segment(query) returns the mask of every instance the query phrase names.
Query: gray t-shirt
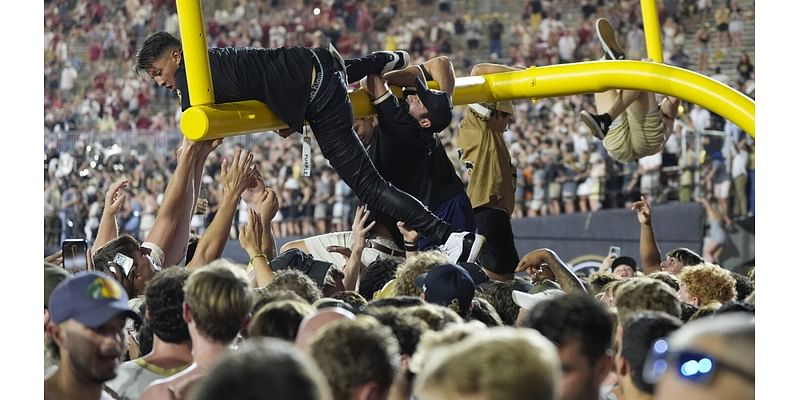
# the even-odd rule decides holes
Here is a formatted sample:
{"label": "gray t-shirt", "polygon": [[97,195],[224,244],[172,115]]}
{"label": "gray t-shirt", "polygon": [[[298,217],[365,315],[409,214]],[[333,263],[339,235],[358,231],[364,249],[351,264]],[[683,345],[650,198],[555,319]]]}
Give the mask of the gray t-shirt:
{"label": "gray t-shirt", "polygon": [[147,363],[144,359],[140,358],[123,363],[117,368],[117,375],[113,380],[106,382],[106,386],[112,390],[118,395],[120,399],[129,400],[138,400],[147,387],[153,382],[173,375],[183,370],[191,364],[187,365],[181,368],[166,369]]}

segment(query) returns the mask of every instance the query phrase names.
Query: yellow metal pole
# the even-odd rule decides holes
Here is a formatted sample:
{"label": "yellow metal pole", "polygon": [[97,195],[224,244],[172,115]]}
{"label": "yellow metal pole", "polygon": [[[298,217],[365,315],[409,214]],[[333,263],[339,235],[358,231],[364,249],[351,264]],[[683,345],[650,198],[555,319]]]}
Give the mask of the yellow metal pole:
{"label": "yellow metal pole", "polygon": [[[453,100],[455,105],[463,105],[477,102],[556,97],[618,89],[641,90],[671,95],[699,105],[731,121],[755,138],[755,104],[753,100],[728,86],[703,75],[677,67],[651,62],[625,60],[621,61],[595,61],[530,68],[523,70],[482,76],[457,78]],[[181,129],[186,137],[193,140],[204,140],[286,128],[285,124],[262,103],[255,101],[190,107],[181,117]],[[375,112],[364,90],[359,90],[349,94],[356,118],[371,115]],[[435,88],[435,82],[428,83]]]}
{"label": "yellow metal pole", "polygon": [[179,20],[183,55],[183,62],[185,66],[191,106],[215,104],[213,85],[211,77],[205,28],[201,0],[176,0],[177,11]]}
{"label": "yellow metal pole", "polygon": [[660,30],[660,26],[657,9],[656,0],[641,0],[641,5],[643,25],[647,52],[649,59],[663,64],[663,53],[661,43]]}

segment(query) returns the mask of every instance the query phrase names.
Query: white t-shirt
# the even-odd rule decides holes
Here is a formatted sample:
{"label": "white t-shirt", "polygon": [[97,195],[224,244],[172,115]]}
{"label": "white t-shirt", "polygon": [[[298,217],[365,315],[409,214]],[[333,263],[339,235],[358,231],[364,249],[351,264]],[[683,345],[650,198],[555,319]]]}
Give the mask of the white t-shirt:
{"label": "white t-shirt", "polygon": [[123,363],[117,368],[117,376],[112,380],[107,382],[106,386],[111,389],[119,395],[120,399],[131,400],[137,400],[151,383],[157,380],[171,376],[183,370],[191,364],[180,368],[166,369],[147,363],[144,359],[141,358]]}

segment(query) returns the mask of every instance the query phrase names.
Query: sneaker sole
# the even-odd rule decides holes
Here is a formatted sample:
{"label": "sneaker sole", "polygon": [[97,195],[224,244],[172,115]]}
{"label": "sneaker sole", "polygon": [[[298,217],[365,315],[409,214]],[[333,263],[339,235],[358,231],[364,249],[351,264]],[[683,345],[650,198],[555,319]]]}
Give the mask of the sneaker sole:
{"label": "sneaker sole", "polygon": [[[596,32],[604,52],[607,56],[611,56],[611,60],[617,60],[624,59],[624,51],[616,40],[615,32],[610,22],[602,18],[597,20],[596,27]],[[622,55],[620,57],[616,54]]]}
{"label": "sneaker sole", "polygon": [[382,72],[382,75],[392,71],[401,69],[406,67],[410,65],[410,54],[406,51],[401,50],[397,51],[392,52],[392,53],[401,55],[401,59],[393,62],[387,63]]}
{"label": "sneaker sole", "polygon": [[584,110],[580,112],[580,117],[583,122],[589,127],[592,132],[593,136],[601,140],[605,138],[602,129],[596,121],[591,115],[591,114]]}
{"label": "sneaker sole", "polygon": [[479,234],[475,234],[474,237],[473,243],[470,247],[470,251],[468,256],[466,262],[476,262],[481,253],[486,240],[485,236]]}

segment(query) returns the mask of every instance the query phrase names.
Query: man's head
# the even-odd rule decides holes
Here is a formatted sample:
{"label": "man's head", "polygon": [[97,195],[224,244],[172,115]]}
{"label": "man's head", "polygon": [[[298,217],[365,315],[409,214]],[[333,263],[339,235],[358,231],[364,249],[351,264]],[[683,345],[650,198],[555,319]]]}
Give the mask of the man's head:
{"label": "man's head", "polygon": [[285,289],[296,293],[311,304],[323,297],[321,291],[315,282],[307,275],[296,269],[290,268],[275,272],[273,279],[267,287],[271,290]]}
{"label": "man's head", "polygon": [[[97,270],[115,278],[119,281],[131,297],[135,297],[143,293],[145,285],[161,267],[154,264],[150,256],[151,249],[143,246],[133,237],[126,234],[112,240],[100,248],[93,257],[93,264]],[[126,275],[124,269],[120,264],[118,254],[133,260],[133,265]]]}
{"label": "man's head", "polygon": [[65,270],[65,269],[53,264],[45,262],[44,267],[44,307],[48,308],[50,297],[55,287],[64,280],[70,277],[70,273]]}
{"label": "man's head", "polygon": [[629,278],[634,276],[637,268],[637,263],[633,258],[625,256],[621,256],[614,259],[611,265],[611,270],[614,275],[621,278]]}
{"label": "man's head", "polygon": [[680,280],[680,287],[679,296],[682,301],[701,307],[714,301],[724,303],[735,299],[736,295],[736,282],[729,272],[717,265],[706,263],[702,264],[683,268],[679,276]]}
{"label": "man's head", "polygon": [[696,253],[686,248],[676,248],[667,253],[664,261],[660,265],[663,270],[675,275],[679,274],[681,270],[684,266],[689,266],[698,264],[703,262],[703,258]]}
{"label": "man's head", "polygon": [[617,308],[620,324],[624,324],[627,318],[635,312],[644,310],[659,311],[664,312],[677,318],[681,318],[681,310],[680,301],[676,292],[666,284],[662,282],[651,278],[643,277],[632,279],[620,285],[615,294],[615,304]]}
{"label": "man's head", "polygon": [[79,273],[61,282],[52,292],[49,302],[50,321],[47,330],[59,350],[60,368],[82,381],[98,385],[115,377],[120,358],[125,351],[124,328],[126,317],[139,320],[139,316],[128,307],[128,296],[120,285],[114,280],[100,273],[90,271]]}
{"label": "man's head", "polygon": [[415,283],[422,288],[422,298],[431,303],[445,306],[455,311],[461,316],[466,318],[468,316],[472,301],[475,294],[475,286],[473,281],[468,272],[462,266],[451,264],[443,264],[432,268],[429,272],[416,278]]}
{"label": "man's head", "polygon": [[682,324],[681,320],[663,312],[655,311],[641,311],[635,313],[628,318],[624,325],[621,341],[617,346],[618,351],[615,357],[616,371],[623,381],[624,390],[636,390],[643,393],[653,394],[653,384],[644,381],[642,373],[647,356],[654,341],[667,336],[674,331],[680,328]]}
{"label": "man's head", "polygon": [[399,345],[389,328],[379,324],[373,317],[361,317],[357,320],[343,320],[334,322],[322,329],[312,340],[310,346],[310,354],[316,361],[331,387],[334,399],[343,400],[362,398],[386,398],[400,363]]}
{"label": "man's head", "polygon": [[513,300],[512,296],[514,281],[494,281],[485,286],[483,291],[476,294],[486,299],[492,305],[502,318],[503,324],[508,325],[514,325],[516,319],[521,307]]}
{"label": "man's head", "polygon": [[394,278],[399,264],[396,260],[390,259],[378,259],[368,265],[359,282],[359,286],[358,291],[367,301],[371,301],[375,292],[381,290],[385,284]]}
{"label": "man's head", "polygon": [[275,337],[292,342],[295,340],[301,323],[304,317],[310,314],[314,311],[313,307],[303,302],[291,300],[282,300],[269,303],[257,311],[248,327],[248,332],[250,337],[258,336]]}
{"label": "man's head", "polygon": [[158,272],[147,285],[145,290],[146,318],[151,329],[158,338],[168,343],[180,343],[190,340],[187,324],[182,318],[182,310],[184,299],[183,288],[189,276],[189,271],[182,267],[174,267]]}
{"label": "man's head", "polygon": [[505,327],[495,327],[473,333],[461,342],[448,346],[445,351],[434,352],[422,367],[416,379],[414,391],[417,399],[424,400],[435,400],[463,398],[493,400],[530,398],[531,399],[554,400],[558,399],[558,383],[560,379],[560,365],[555,347],[544,337],[534,330]]}
{"label": "man's head", "polygon": [[731,313],[709,318],[704,318],[689,323],[671,334],[667,340],[658,340],[653,345],[643,373],[645,380],[656,384],[655,395],[656,400],[677,399],[689,400],[700,399],[713,399],[740,400],[755,398],[755,326],[754,315],[747,313]]}
{"label": "man's head", "polygon": [[196,400],[213,400],[226,398],[247,399],[269,398],[276,400],[332,400],[329,388],[320,370],[309,357],[282,340],[262,338],[248,339],[236,350],[226,353],[220,360],[194,388],[192,398]]}
{"label": "man's head", "polygon": [[365,147],[371,143],[374,134],[377,127],[377,121],[375,117],[369,116],[370,117],[359,118],[355,118],[353,127],[357,134],[361,142]]}
{"label": "man's head", "polygon": [[557,346],[562,365],[563,376],[560,382],[561,400],[591,399],[596,397],[602,382],[611,369],[613,361],[610,354],[613,321],[605,306],[589,295],[566,294],[541,301],[530,312],[523,326],[537,330]]}
{"label": "man's head", "polygon": [[540,302],[555,296],[559,296],[566,293],[560,289],[547,289],[534,294],[514,290],[512,293],[512,298],[515,304],[519,306],[518,314],[514,324],[516,326],[523,326],[525,320],[529,312]]}
{"label": "man's head", "polygon": [[452,101],[450,95],[445,92],[437,90],[429,89],[426,84],[419,78],[417,78],[415,83],[417,91],[416,95],[410,95],[406,97],[408,107],[408,111],[418,122],[423,129],[436,133],[441,131],[448,127],[452,119]]}
{"label": "man's head", "polygon": [[136,56],[136,64],[135,68],[136,72],[143,76],[148,76],[153,79],[159,87],[166,87],[171,90],[175,90],[175,73],[182,58],[181,43],[177,38],[166,32],[158,32],[148,37],[143,44]]}
{"label": "man's head", "polygon": [[185,286],[184,318],[188,323],[194,340],[195,332],[207,340],[225,344],[230,343],[240,331],[251,309],[253,300],[250,291],[247,276],[244,269],[221,258],[192,273],[189,277]]}
{"label": "man's head", "polygon": [[307,314],[302,320],[299,326],[295,339],[295,346],[302,351],[306,352],[310,349],[310,344],[312,340],[322,328],[332,323],[343,319],[352,320],[356,318],[353,313],[343,308],[337,307],[329,307]]}
{"label": "man's head", "polygon": [[488,103],[487,107],[490,111],[489,117],[487,121],[487,127],[491,130],[498,133],[505,131],[510,123],[513,121],[514,112],[513,103],[510,101],[501,101],[503,102],[492,103]]}

